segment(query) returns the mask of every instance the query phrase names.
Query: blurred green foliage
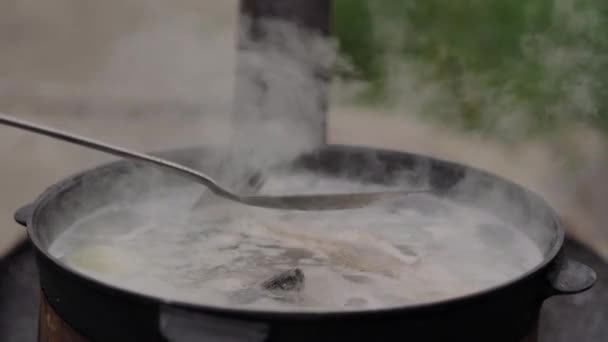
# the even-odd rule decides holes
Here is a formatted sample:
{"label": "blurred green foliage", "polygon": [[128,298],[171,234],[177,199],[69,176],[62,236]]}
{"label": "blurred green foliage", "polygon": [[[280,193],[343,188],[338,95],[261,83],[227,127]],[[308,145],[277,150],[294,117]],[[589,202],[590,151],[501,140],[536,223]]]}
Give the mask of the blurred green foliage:
{"label": "blurred green foliage", "polygon": [[[514,136],[509,130],[518,129],[517,136],[527,136],[552,131],[574,122],[601,125],[608,130],[608,84],[603,80],[608,70],[608,1],[597,0],[334,0],[334,30],[344,57],[350,62],[356,71],[356,76],[366,81],[367,87],[357,96],[368,104],[382,105],[391,101],[389,88],[392,72],[389,61],[396,59],[415,67],[408,69],[421,87],[436,84],[441,84],[445,99],[426,102],[421,113],[426,117],[440,120],[460,127],[496,135]],[[520,124],[505,127],[501,122],[512,112],[520,113]]]}

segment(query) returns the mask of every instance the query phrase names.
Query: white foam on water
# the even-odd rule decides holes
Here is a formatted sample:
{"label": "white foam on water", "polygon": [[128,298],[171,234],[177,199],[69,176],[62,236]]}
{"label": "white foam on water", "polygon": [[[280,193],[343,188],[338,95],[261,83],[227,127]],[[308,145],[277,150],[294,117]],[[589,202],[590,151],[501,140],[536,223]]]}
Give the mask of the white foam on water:
{"label": "white foam on water", "polygon": [[[101,208],[92,215],[85,217],[64,232],[51,246],[50,252],[74,268],[106,283],[150,295],[193,303],[245,309],[288,311],[332,311],[373,309],[431,302],[468,294],[503,283],[526,272],[543,261],[541,251],[523,232],[499,220],[491,214],[427,194],[412,195],[405,202],[399,199],[377,206],[353,210],[321,212],[300,212],[259,209],[230,203],[210,196],[208,205],[192,213],[189,208],[199,199],[200,187],[165,189],[133,206]],[[261,190],[265,193],[289,193],[378,190],[379,186],[366,186],[348,181],[302,175],[272,176]],[[277,293],[263,290],[259,284],[280,271],[299,267],[305,275],[305,287],[298,293]]]}

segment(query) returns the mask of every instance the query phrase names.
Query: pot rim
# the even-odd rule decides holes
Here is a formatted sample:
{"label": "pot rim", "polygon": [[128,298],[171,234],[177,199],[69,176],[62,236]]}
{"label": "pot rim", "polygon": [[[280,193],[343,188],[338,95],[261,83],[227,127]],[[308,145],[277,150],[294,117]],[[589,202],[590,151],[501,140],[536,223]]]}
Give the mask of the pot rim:
{"label": "pot rim", "polygon": [[[345,148],[361,151],[371,151],[404,154],[456,167],[464,167],[470,170],[495,177],[508,184],[524,190],[528,196],[532,196],[541,201],[547,208],[551,214],[552,225],[555,233],[551,246],[544,254],[543,260],[535,266],[520,275],[502,283],[475,292],[440,300],[418,303],[410,305],[390,306],[361,310],[318,310],[286,311],[255,309],[199,304],[177,300],[173,300],[128,289],[95,278],[67,265],[67,264],[50,254],[36,232],[38,225],[39,212],[44,205],[58,194],[71,188],[74,182],[91,173],[113,168],[129,161],[122,159],[87,169],[65,178],[45,189],[31,205],[32,211],[27,220],[27,233],[36,250],[55,266],[73,275],[99,290],[141,302],[153,303],[163,307],[185,310],[189,312],[208,313],[238,318],[263,318],[279,320],[305,320],[338,318],[343,319],[372,315],[379,315],[412,313],[433,310],[439,308],[443,309],[486,298],[495,293],[507,290],[538,275],[541,271],[549,267],[561,252],[565,238],[565,231],[553,208],[538,194],[512,181],[486,171],[473,167],[433,157],[409,152],[352,145],[327,144],[324,148],[336,149]],[[156,154],[168,154],[198,149],[190,147],[186,148],[167,150]]]}

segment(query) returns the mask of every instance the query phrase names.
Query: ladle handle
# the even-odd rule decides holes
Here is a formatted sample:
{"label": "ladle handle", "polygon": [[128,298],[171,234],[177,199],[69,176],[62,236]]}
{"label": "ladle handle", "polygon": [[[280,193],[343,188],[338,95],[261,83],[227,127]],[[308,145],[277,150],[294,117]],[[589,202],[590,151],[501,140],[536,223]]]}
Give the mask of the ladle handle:
{"label": "ladle handle", "polygon": [[212,179],[202,173],[178,164],[146,154],[134,151],[120,147],[74,134],[41,125],[0,113],[0,124],[13,127],[43,135],[67,142],[86,147],[120,157],[137,160],[157,165],[173,171],[177,171],[188,176],[196,181],[205,185],[212,191],[217,194],[231,198],[235,196],[222,188]]}

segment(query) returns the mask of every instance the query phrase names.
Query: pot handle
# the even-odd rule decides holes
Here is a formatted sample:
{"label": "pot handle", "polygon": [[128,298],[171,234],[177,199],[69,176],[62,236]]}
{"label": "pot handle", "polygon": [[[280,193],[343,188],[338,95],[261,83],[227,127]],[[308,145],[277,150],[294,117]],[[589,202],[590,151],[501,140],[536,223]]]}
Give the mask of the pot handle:
{"label": "pot handle", "polygon": [[269,331],[269,327],[266,323],[245,321],[213,315],[192,312],[168,306],[161,306],[159,317],[159,329],[164,338],[170,342],[228,341],[231,342],[263,342],[268,341]]}
{"label": "pot handle", "polygon": [[29,204],[23,206],[17,210],[14,214],[14,220],[19,224],[25,227],[27,227],[27,223],[33,212],[34,206],[33,204]]}
{"label": "pot handle", "polygon": [[566,257],[562,257],[553,270],[549,274],[549,283],[551,287],[550,292],[547,297],[559,295],[577,294],[585,291],[591,288],[595,283],[597,279],[596,272],[588,266],[579,262]]}

